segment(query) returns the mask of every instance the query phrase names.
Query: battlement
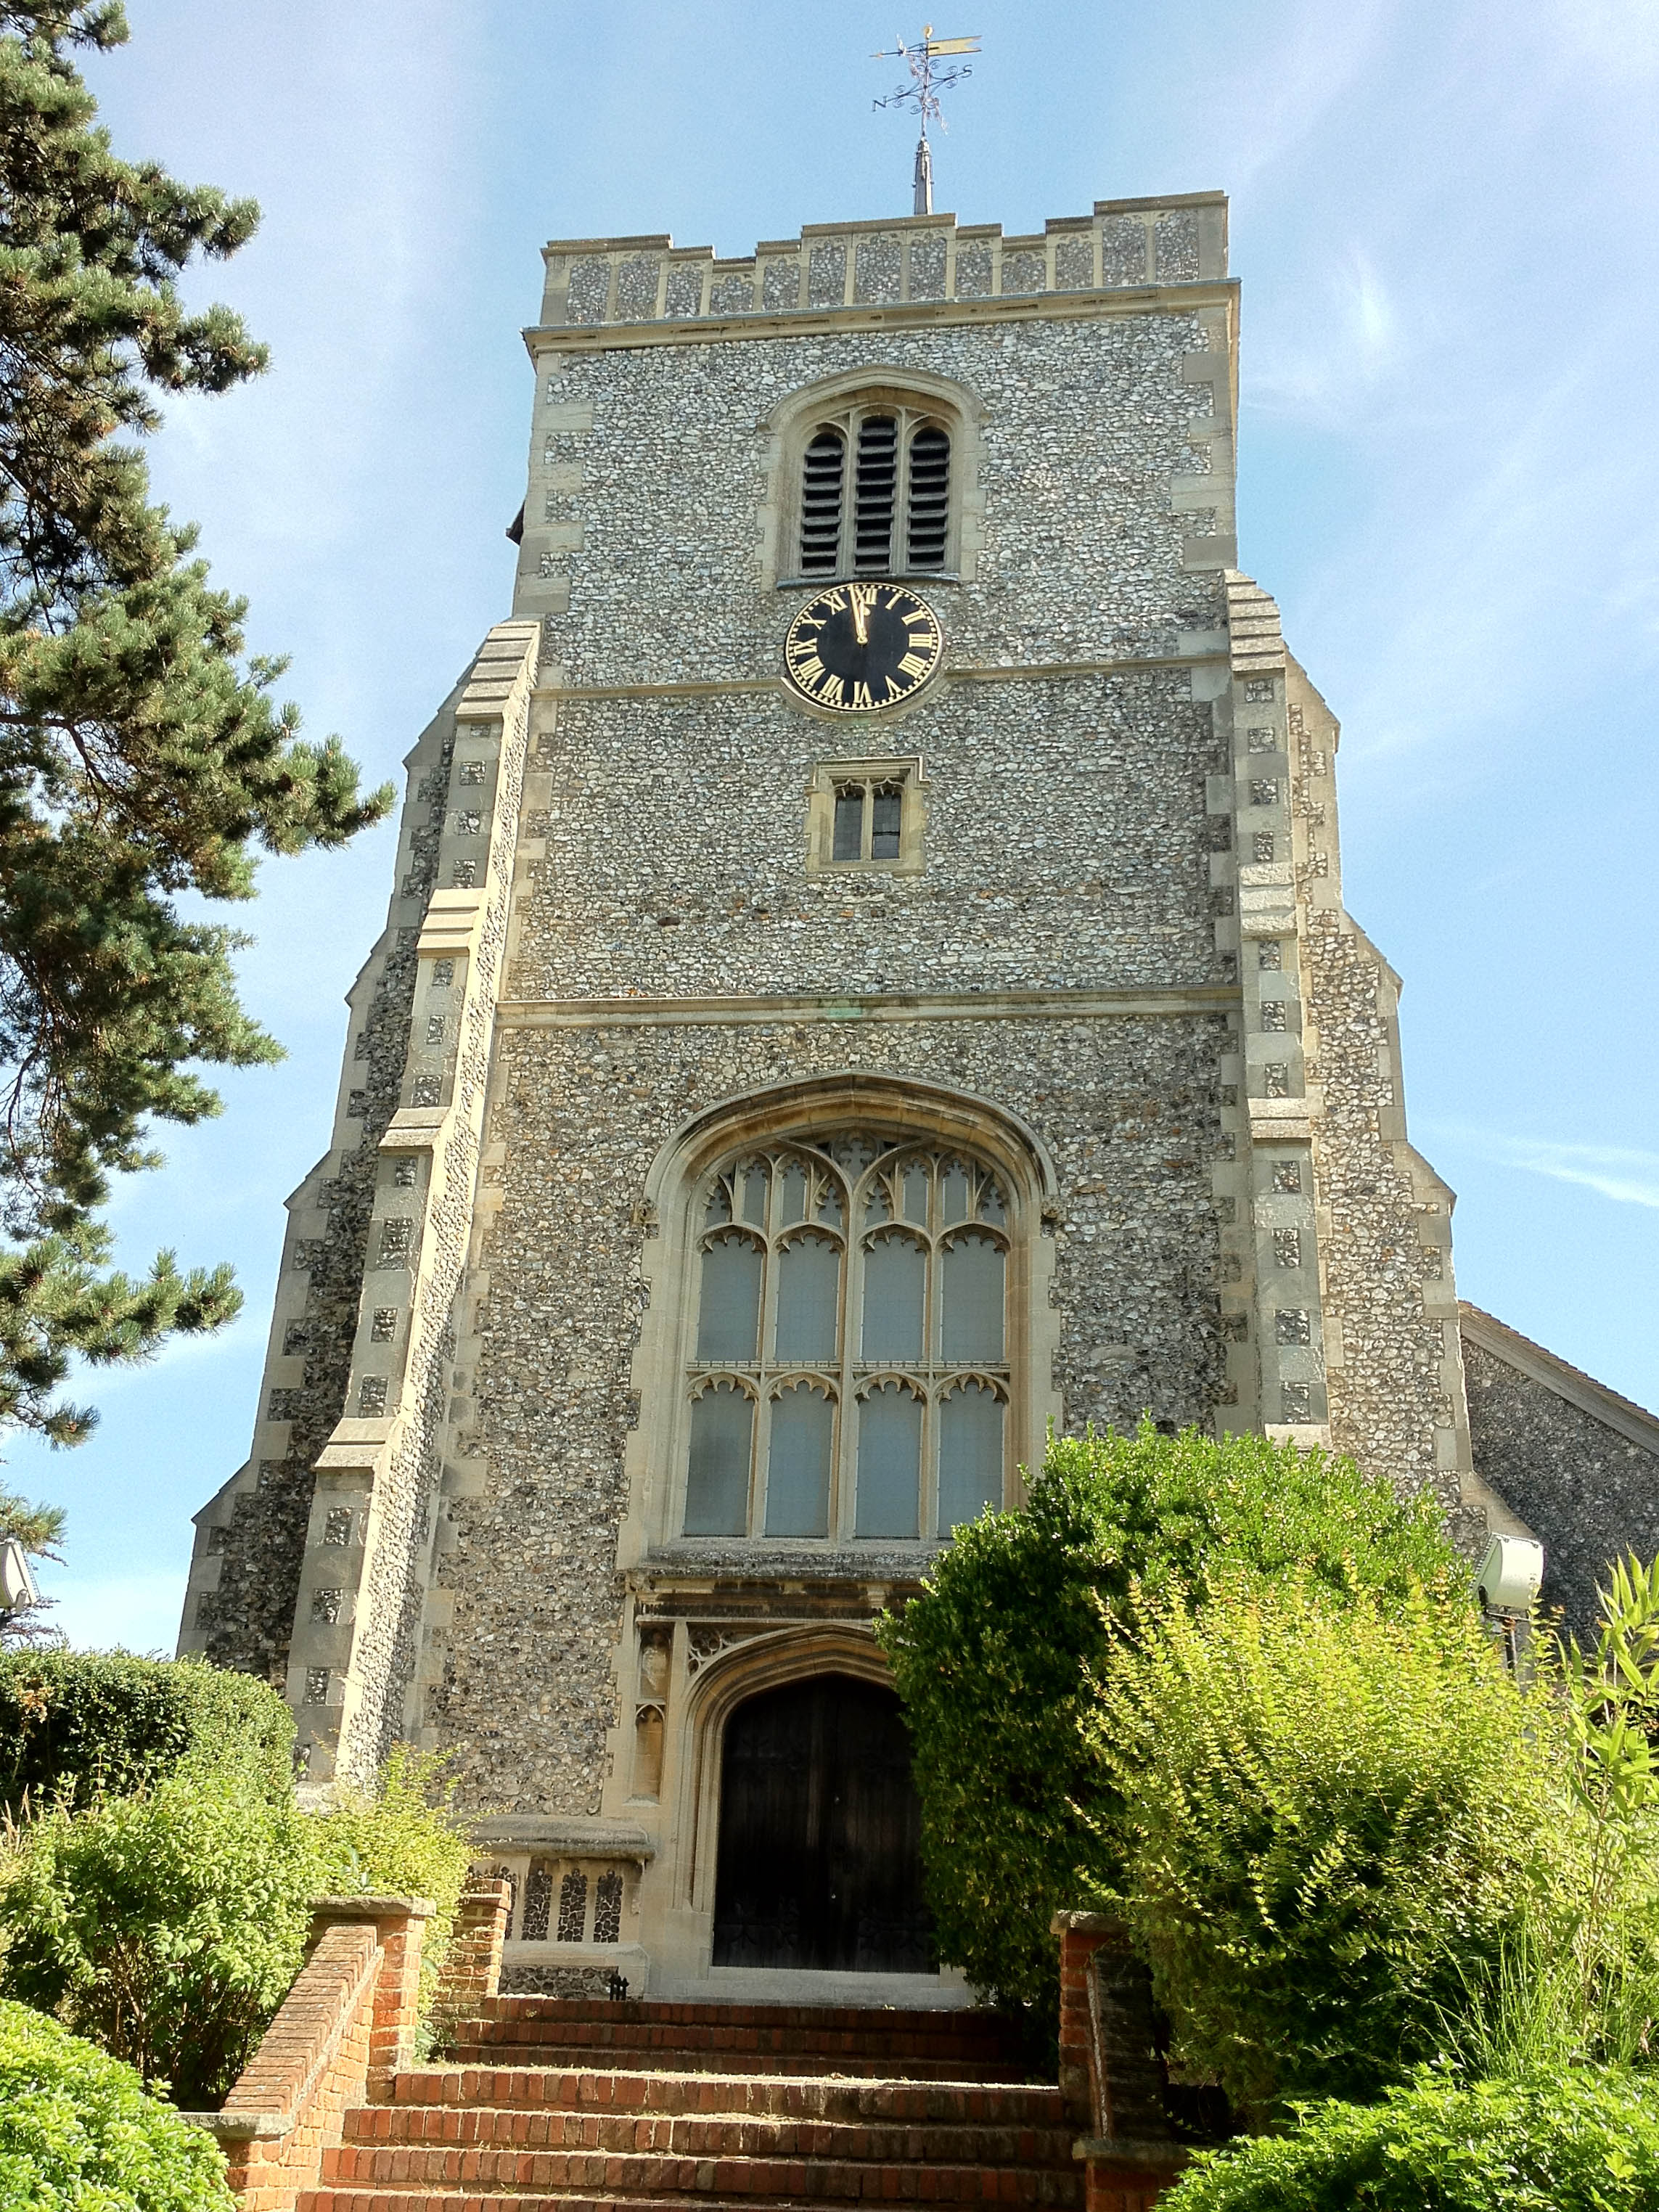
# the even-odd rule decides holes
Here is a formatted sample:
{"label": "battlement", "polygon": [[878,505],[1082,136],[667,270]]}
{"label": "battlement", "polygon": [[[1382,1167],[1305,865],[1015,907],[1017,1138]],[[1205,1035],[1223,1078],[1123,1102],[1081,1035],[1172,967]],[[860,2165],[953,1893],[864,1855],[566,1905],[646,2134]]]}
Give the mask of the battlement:
{"label": "battlement", "polygon": [[543,329],[702,321],[1112,290],[1213,281],[1227,274],[1227,202],[1218,191],[1097,203],[1089,216],[1049,219],[1041,234],[1005,236],[1000,225],[959,225],[951,214],[807,226],[793,240],[761,242],[748,258],[720,259],[710,247],[675,248],[667,234],[551,240],[543,251],[547,271],[541,322]]}

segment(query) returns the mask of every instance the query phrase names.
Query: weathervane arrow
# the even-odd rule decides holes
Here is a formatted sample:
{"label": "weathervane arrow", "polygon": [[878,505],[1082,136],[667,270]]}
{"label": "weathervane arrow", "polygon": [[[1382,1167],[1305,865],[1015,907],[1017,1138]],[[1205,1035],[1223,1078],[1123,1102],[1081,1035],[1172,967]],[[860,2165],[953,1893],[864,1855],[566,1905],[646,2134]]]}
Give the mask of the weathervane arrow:
{"label": "weathervane arrow", "polygon": [[914,107],[921,118],[921,131],[915,157],[914,212],[918,216],[933,213],[932,155],[927,131],[930,118],[945,129],[939,95],[973,73],[967,58],[981,52],[979,36],[935,40],[931,25],[925,25],[921,40],[912,45],[896,38],[895,49],[879,51],[872,58],[902,58],[908,66],[911,81],[872,103],[876,109]]}

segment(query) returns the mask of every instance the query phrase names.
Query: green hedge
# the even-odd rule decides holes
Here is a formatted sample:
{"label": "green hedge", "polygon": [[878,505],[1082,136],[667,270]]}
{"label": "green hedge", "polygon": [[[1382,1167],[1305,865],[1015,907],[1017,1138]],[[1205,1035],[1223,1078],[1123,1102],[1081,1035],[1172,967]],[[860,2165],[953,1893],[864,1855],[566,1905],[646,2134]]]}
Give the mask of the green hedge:
{"label": "green hedge", "polygon": [[1334,2102],[1302,2108],[1295,2130],[1285,2136],[1249,2140],[1203,2157],[1159,2203],[1159,2212],[1650,2212],[1659,2202],[1659,2095],[1651,2082],[1617,2069],[1566,2069],[1534,2080],[1458,2084],[1444,2075],[1425,2074],[1374,2106]]}
{"label": "green hedge", "polygon": [[8,2212],[234,2212],[235,2201],[224,2179],[223,2160],[214,2141],[147,2091],[135,2072],[24,2005],[0,2001],[0,2204]]}
{"label": "green hedge", "polygon": [[67,1793],[81,1803],[100,1790],[122,1795],[150,1784],[185,1764],[237,1771],[271,1796],[284,1794],[290,1785],[294,1723],[278,1692],[251,1676],[217,1669],[200,1660],[161,1661],[124,1653],[96,1654],[48,1650],[0,1654],[0,1806],[15,1811],[26,1795],[37,1808]]}

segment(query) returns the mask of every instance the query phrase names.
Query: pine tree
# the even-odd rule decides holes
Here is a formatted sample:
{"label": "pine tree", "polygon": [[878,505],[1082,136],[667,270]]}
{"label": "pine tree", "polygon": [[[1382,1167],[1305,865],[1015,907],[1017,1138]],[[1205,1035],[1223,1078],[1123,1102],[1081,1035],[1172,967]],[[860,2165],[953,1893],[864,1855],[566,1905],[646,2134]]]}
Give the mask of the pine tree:
{"label": "pine tree", "polygon": [[152,502],[143,453],[130,441],[156,428],[166,394],[224,392],[262,371],[267,356],[227,307],[186,313],[173,281],[196,257],[227,258],[252,234],[258,208],[116,157],[73,57],[123,45],[128,32],[119,0],[66,0],[31,7],[0,3],[0,1421],[79,1442],[95,1417],[58,1396],[73,1358],[95,1364],[142,1359],[171,1333],[217,1328],[240,1301],[228,1267],[184,1272],[163,1252],[143,1280],[112,1270],[103,1206],[112,1176],[158,1164],[146,1133],[153,1121],[198,1122],[221,1103],[193,1065],[252,1066],[281,1051],[239,1004],[229,956],[244,937],[180,915],[180,893],[235,901],[251,896],[258,854],[339,846],[390,805],[390,791],[360,796],[356,769],[337,741],[303,743],[295,711],[271,696],[284,664],[246,655],[243,602],[213,588],[191,530]]}

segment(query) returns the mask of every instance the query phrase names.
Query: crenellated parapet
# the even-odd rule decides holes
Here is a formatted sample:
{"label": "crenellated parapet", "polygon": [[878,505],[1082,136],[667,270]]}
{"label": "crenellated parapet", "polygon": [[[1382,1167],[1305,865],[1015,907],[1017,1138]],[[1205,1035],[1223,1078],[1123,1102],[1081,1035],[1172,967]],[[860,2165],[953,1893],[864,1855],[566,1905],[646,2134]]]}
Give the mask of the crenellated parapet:
{"label": "crenellated parapet", "polygon": [[934,309],[969,303],[1049,298],[1221,280],[1227,273],[1226,201],[1218,191],[1097,203],[1089,216],[1049,219],[1037,234],[1005,234],[1000,225],[959,225],[951,214],[804,227],[796,239],[761,242],[749,258],[720,258],[711,247],[676,248],[667,234],[550,241],[544,250],[546,274],[540,329],[717,322],[744,318],[820,315],[841,310]]}

